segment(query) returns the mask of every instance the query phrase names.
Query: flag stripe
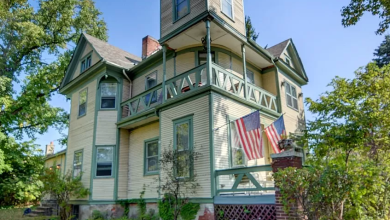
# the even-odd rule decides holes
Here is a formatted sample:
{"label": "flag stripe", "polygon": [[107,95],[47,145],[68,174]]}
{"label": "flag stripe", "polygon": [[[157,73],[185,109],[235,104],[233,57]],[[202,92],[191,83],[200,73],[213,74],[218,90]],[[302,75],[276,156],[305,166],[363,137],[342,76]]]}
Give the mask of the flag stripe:
{"label": "flag stripe", "polygon": [[245,138],[243,134],[244,133],[243,129],[242,131],[240,125],[241,119],[239,119],[235,121],[236,126],[238,134],[239,134],[240,138],[241,146],[243,147],[244,151],[250,161],[251,155],[247,150],[248,149],[244,146],[247,146],[247,143]]}
{"label": "flag stripe", "polygon": [[280,149],[279,148],[278,143],[281,139],[281,135],[286,134],[285,126],[284,123],[283,116],[282,116],[265,129],[266,134],[270,142],[274,152],[276,153],[280,153]]}

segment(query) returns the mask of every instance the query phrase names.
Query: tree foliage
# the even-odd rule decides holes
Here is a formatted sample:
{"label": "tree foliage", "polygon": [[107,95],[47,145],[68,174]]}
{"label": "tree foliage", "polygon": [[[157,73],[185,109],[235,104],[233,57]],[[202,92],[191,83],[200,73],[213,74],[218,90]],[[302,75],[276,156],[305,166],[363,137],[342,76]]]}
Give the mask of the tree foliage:
{"label": "tree foliage", "polygon": [[[197,181],[196,174],[193,168],[194,163],[198,158],[200,154],[191,150],[189,151],[177,151],[179,150],[168,148],[170,149],[164,149],[159,162],[161,175],[160,179],[161,183],[158,188],[158,192],[164,194],[164,198],[158,203],[160,217],[164,220],[177,220],[183,211],[188,211],[191,213],[185,213],[182,217],[188,219],[192,214],[194,207],[189,201],[189,196],[195,194],[200,185]],[[182,174],[182,176],[189,176],[187,177],[178,177],[178,174]]]}
{"label": "tree foliage", "polygon": [[39,200],[41,193],[40,189],[43,183],[39,180],[39,176],[42,174],[43,168],[43,157],[37,147],[30,142],[17,143],[12,139],[8,139],[4,137],[5,135],[0,133],[0,160],[3,160],[0,163],[0,206],[11,206],[33,202]]}
{"label": "tree foliage", "polygon": [[74,178],[71,171],[69,171],[65,174],[61,174],[60,170],[54,169],[46,169],[44,174],[40,178],[43,183],[42,191],[46,194],[51,196],[55,198],[60,207],[60,211],[59,216],[61,220],[66,220],[70,219],[71,215],[71,207],[69,203],[70,199],[76,199],[85,198],[89,193],[89,189],[84,187],[81,181],[81,177]]}
{"label": "tree foliage", "polygon": [[252,39],[252,40],[256,41],[259,35],[259,32],[258,34],[252,24],[251,19],[249,16],[245,16],[246,35],[248,39]]}
{"label": "tree foliage", "polygon": [[358,22],[365,12],[368,12],[375,16],[379,16],[381,20],[379,24],[379,28],[377,29],[376,34],[383,34],[389,28],[390,20],[390,0],[351,0],[348,6],[343,7],[341,11],[342,19],[342,23],[345,28],[349,26],[354,25]]}
{"label": "tree foliage", "polygon": [[275,174],[275,182],[280,185],[282,195],[285,200],[285,207],[298,202],[302,207],[301,215],[308,216],[312,219],[388,219],[390,207],[390,139],[389,135],[390,127],[390,91],[388,87],[390,83],[390,65],[379,67],[374,63],[370,63],[365,68],[361,68],[356,71],[354,79],[347,79],[336,77],[330,84],[333,90],[322,95],[318,100],[306,99],[310,111],[316,115],[316,119],[308,122],[306,135],[308,151],[312,153],[306,162],[309,167],[301,170],[287,169]]}
{"label": "tree foliage", "polygon": [[384,65],[388,65],[390,62],[390,35],[386,35],[385,38],[385,39],[375,51],[374,54],[375,58],[373,59],[379,67],[383,67]]}

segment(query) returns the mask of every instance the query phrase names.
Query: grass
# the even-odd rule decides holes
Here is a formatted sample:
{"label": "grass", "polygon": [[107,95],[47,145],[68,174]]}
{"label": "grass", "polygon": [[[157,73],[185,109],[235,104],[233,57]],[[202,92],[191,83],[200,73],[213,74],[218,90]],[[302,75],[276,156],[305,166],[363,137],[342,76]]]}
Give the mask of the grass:
{"label": "grass", "polygon": [[13,208],[9,209],[0,209],[0,220],[43,220],[48,218],[47,216],[37,217],[29,217],[23,216],[23,211],[24,213],[25,208]]}

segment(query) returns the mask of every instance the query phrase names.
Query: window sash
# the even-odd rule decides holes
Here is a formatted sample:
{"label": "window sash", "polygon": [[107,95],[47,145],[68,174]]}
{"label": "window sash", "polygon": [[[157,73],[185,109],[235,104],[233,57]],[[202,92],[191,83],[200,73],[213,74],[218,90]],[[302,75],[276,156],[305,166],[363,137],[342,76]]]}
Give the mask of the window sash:
{"label": "window sash", "polygon": [[82,90],[79,94],[79,111],[78,116],[82,116],[86,114],[86,109],[87,93],[87,89]]}
{"label": "window sash", "polygon": [[83,72],[91,66],[91,55],[90,55],[87,57],[83,60],[82,59],[81,66],[81,72]]}
{"label": "window sash", "polygon": [[298,101],[297,97],[296,88],[288,83],[286,82],[285,81],[286,89],[286,100],[287,106],[288,106],[294,109],[298,110]]}
{"label": "window sash", "polygon": [[230,0],[222,0],[222,12],[231,18],[233,18],[233,8],[232,1]]}
{"label": "window sash", "polygon": [[[95,172],[97,177],[112,176],[113,172],[113,167],[114,151],[114,147],[97,147],[96,152],[96,172]],[[109,171],[109,173],[106,172]]]}
{"label": "window sash", "polygon": [[181,119],[174,122],[174,149],[176,150],[177,154],[176,162],[177,164],[175,171],[175,175],[177,179],[190,178],[192,174],[193,160],[192,162],[190,156],[192,149],[193,139],[192,134],[193,130],[192,117],[186,117],[188,118]]}
{"label": "window sash", "polygon": [[190,0],[176,0],[175,11],[175,18],[176,20],[179,19],[185,15],[189,12],[189,8],[188,5],[189,7],[188,1]]}
{"label": "window sash", "polygon": [[247,82],[249,82],[253,84],[254,84],[254,72],[250,71],[252,70],[246,69],[247,77]]}
{"label": "window sash", "polygon": [[157,85],[157,71],[153,71],[155,72],[151,73],[145,77],[145,88],[146,90],[151,88]]}
{"label": "window sash", "polygon": [[239,167],[246,166],[246,162],[247,162],[246,156],[239,140],[239,136],[238,136],[234,122],[231,122],[230,125],[230,135],[231,141],[230,139],[231,147],[231,161],[232,167]]}
{"label": "window sash", "polygon": [[73,170],[73,177],[76,177],[80,175],[82,171],[83,154],[83,152],[81,151],[77,152],[74,153]]}
{"label": "window sash", "polygon": [[[189,149],[190,141],[190,132],[189,128],[190,124],[188,120],[187,122],[184,122],[176,124],[176,132],[175,136],[176,140],[176,146],[178,151],[187,150]],[[182,134],[178,133],[181,132],[182,132]],[[186,127],[188,128],[185,128]]]}
{"label": "window sash", "polygon": [[[116,101],[117,87],[117,83],[102,83],[100,84],[101,96],[101,108],[104,109],[112,109],[116,107]],[[110,102],[111,100],[111,104]]]}

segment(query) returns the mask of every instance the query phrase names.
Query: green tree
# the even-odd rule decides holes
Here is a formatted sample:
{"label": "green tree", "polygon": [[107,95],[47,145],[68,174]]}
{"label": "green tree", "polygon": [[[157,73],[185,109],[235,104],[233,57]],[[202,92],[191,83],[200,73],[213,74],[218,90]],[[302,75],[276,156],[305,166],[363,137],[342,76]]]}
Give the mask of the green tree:
{"label": "green tree", "polygon": [[307,162],[310,168],[303,168],[302,170],[286,169],[275,175],[276,184],[280,185],[281,192],[287,209],[290,205],[298,203],[303,207],[300,214],[312,217],[309,219],[388,219],[390,207],[390,139],[389,135],[390,125],[390,91],[388,87],[390,83],[390,65],[379,67],[374,63],[370,63],[365,68],[361,68],[356,71],[354,79],[347,79],[336,77],[329,85],[334,89],[323,94],[318,100],[306,99],[310,111],[316,115],[316,119],[308,122],[306,136],[308,151],[312,153]]}
{"label": "green tree", "polygon": [[259,35],[259,32],[258,34],[253,26],[252,27],[251,18],[249,16],[245,16],[246,35],[248,39],[252,39],[252,40],[256,41]]}
{"label": "green tree", "polygon": [[342,19],[342,26],[346,27],[354,25],[358,22],[365,12],[368,12],[375,16],[379,16],[381,20],[379,24],[379,28],[377,29],[376,34],[382,34],[389,28],[390,20],[390,0],[351,0],[348,6],[343,7],[341,11]]}
{"label": "green tree", "polygon": [[390,62],[390,35],[386,35],[384,40],[376,50],[375,48],[374,56],[377,57],[372,60],[375,61],[379,67],[383,67],[384,65],[388,65]]}
{"label": "green tree", "polygon": [[40,178],[43,183],[42,189],[44,193],[50,195],[55,198],[60,207],[60,211],[59,216],[61,220],[66,220],[70,219],[71,215],[71,207],[69,203],[70,199],[74,199],[85,198],[89,193],[89,189],[84,187],[81,181],[81,177],[74,178],[71,171],[69,171],[65,174],[61,174],[59,170],[55,169],[51,170],[46,168],[44,175]]}
{"label": "green tree", "polygon": [[[93,0],[41,0],[37,1],[19,0],[2,0],[0,4],[0,143],[13,143],[6,145],[0,146],[0,171],[10,176],[9,169],[16,169],[13,165],[19,163],[7,163],[10,167],[6,172],[2,160],[13,159],[3,152],[6,147],[13,146],[16,151],[25,148],[32,153],[34,147],[32,143],[37,134],[45,133],[52,126],[60,131],[68,125],[68,114],[64,109],[51,106],[49,102],[58,91],[60,84],[74,51],[74,46],[77,42],[81,33],[86,32],[102,40],[107,40],[105,23],[100,17],[101,13],[96,9]],[[33,141],[19,143],[25,135]],[[0,185],[4,184],[7,179],[0,178]],[[36,173],[39,169],[30,171]],[[38,3],[35,7],[31,3]],[[55,60],[50,63],[46,60]],[[2,154],[5,158],[1,160]]]}

